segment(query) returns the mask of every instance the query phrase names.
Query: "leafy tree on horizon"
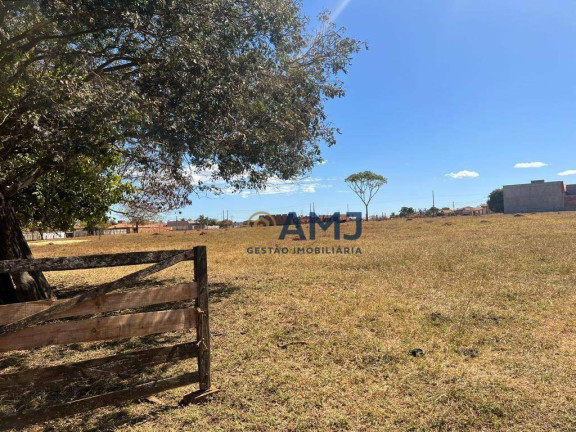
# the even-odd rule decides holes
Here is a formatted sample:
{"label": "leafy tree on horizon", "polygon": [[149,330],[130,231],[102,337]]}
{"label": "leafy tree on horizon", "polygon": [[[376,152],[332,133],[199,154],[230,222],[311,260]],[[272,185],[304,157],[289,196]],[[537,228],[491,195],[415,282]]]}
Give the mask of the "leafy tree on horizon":
{"label": "leafy tree on horizon", "polygon": [[496,213],[504,213],[504,204],[503,189],[499,188],[492,191],[488,198],[487,204],[490,210]]}
{"label": "leafy tree on horizon", "polygon": [[408,217],[413,215],[417,212],[411,207],[402,207],[399,212],[399,217]]}
{"label": "leafy tree on horizon", "polygon": [[[69,211],[70,218],[84,219],[83,213],[94,210],[94,217],[102,215],[102,209],[135,197],[162,213],[190,204],[192,193],[214,189],[200,172],[234,189],[263,187],[269,178],[289,179],[302,175],[320,161],[320,144],[334,145],[337,131],[326,118],[325,102],[345,95],[339,74],[346,73],[353,56],[364,44],[348,37],[323,14],[321,31],[309,32],[309,20],[302,12],[302,1],[290,0],[240,2],[233,0],[184,0],[176,2],[145,0],[75,1],[71,0],[0,2],[0,259],[32,258],[19,224],[27,220],[26,207],[35,201],[34,193],[42,193],[43,212],[31,217],[49,219],[61,205]],[[52,296],[51,288],[41,273],[0,275],[0,303],[44,299]],[[81,193],[59,194],[59,186],[69,185],[72,178],[80,190],[90,183],[105,198],[96,206],[82,201]],[[82,174],[70,169],[83,164]]]}
{"label": "leafy tree on horizon", "polygon": [[366,213],[365,220],[368,221],[369,217],[368,206],[383,185],[387,183],[387,179],[382,176],[369,171],[358,172],[347,177],[345,181],[361,200],[365,206]]}
{"label": "leafy tree on horizon", "polygon": [[430,207],[427,211],[426,209],[425,215],[429,217],[433,217],[437,216],[440,210],[439,208],[435,207]]}
{"label": "leafy tree on horizon", "polygon": [[204,228],[208,226],[213,226],[218,225],[218,221],[216,218],[206,217],[206,216],[202,214],[197,218],[197,222]]}

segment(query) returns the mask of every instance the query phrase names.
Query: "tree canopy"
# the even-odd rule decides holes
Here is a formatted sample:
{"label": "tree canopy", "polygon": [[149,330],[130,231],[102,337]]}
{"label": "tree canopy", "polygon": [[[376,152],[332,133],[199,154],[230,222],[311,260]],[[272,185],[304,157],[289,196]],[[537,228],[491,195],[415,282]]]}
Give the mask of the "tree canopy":
{"label": "tree canopy", "polygon": [[82,222],[87,226],[91,227],[107,220],[110,207],[120,201],[124,195],[131,192],[130,185],[122,183],[120,176],[113,171],[118,161],[107,161],[111,165],[95,168],[93,162],[79,157],[75,163],[54,171],[47,173],[36,182],[17,194],[14,201],[18,218],[22,227],[43,231],[56,230],[66,231],[72,228],[78,220]]}
{"label": "tree canopy", "polygon": [[402,207],[399,212],[399,217],[408,217],[413,215],[416,213],[413,207]]}
{"label": "tree canopy", "polygon": [[218,221],[216,218],[206,217],[205,215],[201,214],[197,219],[197,221],[202,227],[218,225]]}
{"label": "tree canopy", "polygon": [[[326,101],[345,95],[339,75],[347,72],[353,56],[364,44],[348,37],[323,14],[319,31],[311,31],[300,0],[85,0],[0,1],[0,259],[30,257],[30,251],[15,224],[17,214],[20,222],[65,225],[76,219],[100,217],[113,202],[130,200],[159,213],[190,204],[192,192],[214,188],[213,182],[236,189],[263,187],[270,177],[289,179],[303,174],[320,161],[321,144],[334,145],[337,129],[328,121],[324,106]],[[10,291],[8,278],[0,277],[0,292]],[[35,299],[29,285],[20,299]],[[65,216],[56,212],[63,208],[69,213]]]}
{"label": "tree canopy", "polygon": [[490,210],[496,213],[504,213],[504,200],[503,189],[499,188],[492,191],[489,196],[487,203]]}
{"label": "tree canopy", "polygon": [[324,101],[345,95],[338,74],[345,71],[362,44],[345,36],[324,16],[322,31],[308,33],[308,20],[301,12],[301,2],[292,0],[259,1],[209,0],[165,1],[125,0],[55,1],[2,2],[0,34],[0,184],[9,198],[15,196],[50,171],[60,170],[61,175],[67,175],[65,168],[82,159],[105,174],[111,154],[120,156],[122,165],[116,172],[136,186],[135,191],[162,210],[188,204],[191,192],[210,185],[195,181],[195,172],[208,169],[210,175],[237,188],[263,186],[269,177],[289,178],[302,174],[320,160],[320,143],[334,144],[336,129],[326,120]]}
{"label": "tree canopy", "polygon": [[366,220],[369,220],[368,210],[368,206],[383,185],[387,183],[387,179],[382,176],[369,171],[365,171],[349,175],[345,180],[349,186],[358,196],[365,205],[366,213]]}

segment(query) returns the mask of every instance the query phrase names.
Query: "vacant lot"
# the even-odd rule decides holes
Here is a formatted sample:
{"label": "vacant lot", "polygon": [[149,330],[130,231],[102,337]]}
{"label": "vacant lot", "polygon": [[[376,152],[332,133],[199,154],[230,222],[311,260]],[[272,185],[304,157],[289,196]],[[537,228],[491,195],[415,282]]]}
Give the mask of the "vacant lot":
{"label": "vacant lot", "polygon": [[[143,402],[120,408],[105,409],[53,423],[54,430],[128,430],[133,431],[184,430],[269,430],[292,431],[337,430],[475,430],[513,430],[517,431],[576,430],[576,213],[542,215],[469,217],[445,219],[377,222],[366,223],[363,238],[356,242],[334,241],[329,233],[314,241],[278,241],[278,228],[245,228],[226,231],[211,231],[201,237],[197,232],[103,237],[80,241],[39,242],[32,247],[37,257],[145,250],[189,248],[200,243],[208,246],[212,296],[211,323],[213,335],[213,382],[222,392],[208,404],[179,408],[175,405],[186,388],[158,395],[163,404]],[[135,349],[152,342],[148,339],[121,343],[49,348],[2,357],[1,363],[5,371]],[[48,277],[63,296],[69,290],[117,278],[134,268],[50,273]],[[362,255],[248,255],[246,249],[251,246],[335,246],[347,244],[362,247]],[[157,275],[153,283],[164,284],[191,279],[191,263],[184,263]],[[420,347],[424,355],[412,356],[410,351]],[[29,406],[43,402],[39,396]]]}

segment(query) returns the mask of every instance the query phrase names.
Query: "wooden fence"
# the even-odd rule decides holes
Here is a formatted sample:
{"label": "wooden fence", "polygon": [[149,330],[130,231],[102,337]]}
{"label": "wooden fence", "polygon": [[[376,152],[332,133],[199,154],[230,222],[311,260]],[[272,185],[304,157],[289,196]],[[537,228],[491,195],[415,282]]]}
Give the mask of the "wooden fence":
{"label": "wooden fence", "polygon": [[[107,341],[158,334],[172,331],[196,329],[196,339],[191,342],[55,366],[0,375],[0,393],[28,388],[35,389],[73,380],[85,379],[104,373],[132,372],[136,374],[144,368],[165,363],[171,363],[197,357],[199,369],[176,377],[162,379],[107,393],[75,400],[31,411],[22,412],[0,418],[0,430],[21,427],[139,398],[147,397],[159,392],[199,382],[199,390],[185,396],[181,403],[196,402],[215,392],[211,387],[210,366],[210,347],[206,247],[200,246],[188,251],[160,251],[27,260],[0,261],[0,273],[15,273],[23,271],[55,271],[87,269],[144,264],[153,265],[117,280],[97,286],[69,299],[30,302],[0,306],[0,352],[29,349],[52,345],[62,345],[82,342]],[[177,285],[118,292],[112,292],[125,288],[146,277],[181,262],[194,260],[194,281]],[[171,303],[189,301],[186,308],[162,310],[97,317],[93,315],[161,304],[167,306]],[[82,317],[87,319],[62,321],[71,317]]]}

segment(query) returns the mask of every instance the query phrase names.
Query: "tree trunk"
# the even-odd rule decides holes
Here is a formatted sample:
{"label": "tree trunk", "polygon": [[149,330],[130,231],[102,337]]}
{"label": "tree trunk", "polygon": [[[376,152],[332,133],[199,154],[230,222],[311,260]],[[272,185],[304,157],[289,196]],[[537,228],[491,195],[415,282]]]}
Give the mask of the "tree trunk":
{"label": "tree trunk", "polygon": [[[0,274],[0,304],[4,304],[37,300],[48,299],[52,297],[52,290],[47,280],[41,272],[22,272],[24,273],[4,274]],[[32,254],[17,221],[15,211],[0,189],[0,260],[17,259],[32,259]]]}
{"label": "tree trunk", "polygon": [[368,205],[369,204],[365,204],[366,211],[366,215],[365,220],[368,221],[369,221]]}

